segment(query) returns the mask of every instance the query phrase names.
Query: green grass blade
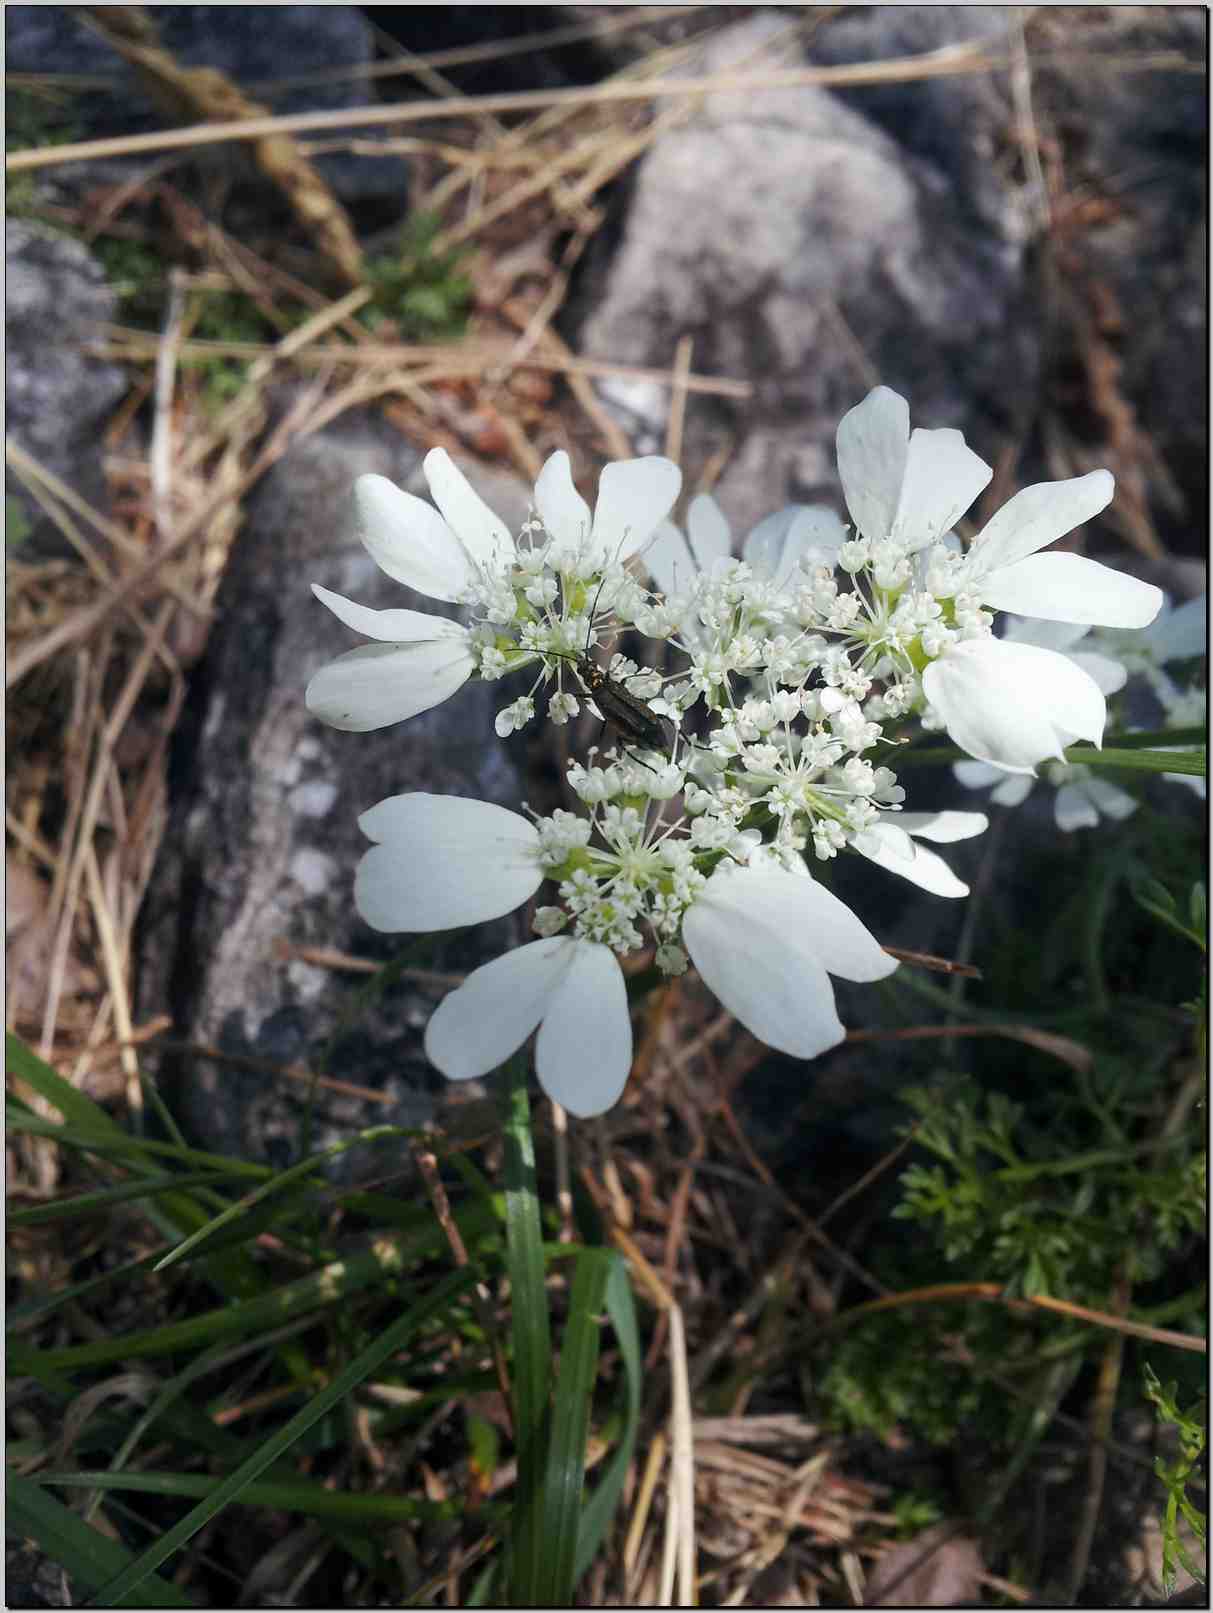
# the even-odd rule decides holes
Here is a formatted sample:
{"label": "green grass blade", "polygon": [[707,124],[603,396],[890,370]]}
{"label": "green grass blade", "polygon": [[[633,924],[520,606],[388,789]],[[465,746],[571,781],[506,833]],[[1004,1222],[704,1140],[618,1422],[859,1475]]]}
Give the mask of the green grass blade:
{"label": "green grass blade", "polygon": [[611,1266],[611,1255],[606,1249],[582,1252],[575,1265],[568,1317],[562,1338],[559,1376],[551,1419],[542,1502],[543,1573],[537,1598],[540,1605],[571,1606],[585,1467],[585,1457],[600,1341],[600,1314]]}
{"label": "green grass blade", "polygon": [[100,1602],[114,1604],[144,1580],[218,1514],[288,1450],[298,1437],[341,1401],[409,1340],[416,1331],[471,1287],[478,1275],[471,1268],[453,1273],[439,1283],[363,1351],[301,1410],[172,1528],[111,1581],[103,1586],[96,1599]]}
{"label": "green grass blade", "polygon": [[541,1221],[536,1185],[535,1159],[527,1092],[527,1060],[518,1054],[507,1065],[504,1130],[506,1202],[507,1260],[511,1291],[511,1325],[513,1345],[513,1402],[517,1464],[509,1592],[514,1605],[535,1605],[548,1544],[543,1537],[541,1500],[544,1475],[544,1452],[551,1381],[551,1342]]}
{"label": "green grass blade", "polygon": [[574,1585],[587,1571],[604,1539],[621,1496],[637,1438],[642,1398],[642,1355],[635,1307],[626,1265],[621,1256],[612,1253],[610,1273],[606,1283],[605,1306],[618,1342],[625,1375],[625,1417],[619,1445],[607,1464],[602,1479],[584,1507],[577,1543]]}
{"label": "green grass blade", "polygon": [[175,1249],[163,1257],[155,1269],[164,1270],[230,1223],[248,1214],[265,1199],[291,1185],[299,1184],[322,1163],[353,1147],[390,1138],[411,1138],[419,1135],[415,1128],[381,1125],[366,1129],[274,1175],[191,1234]]}
{"label": "green grass blade", "polygon": [[[6,1476],[7,1511],[5,1528],[9,1536],[30,1537],[49,1558],[65,1569],[77,1587],[94,1593],[129,1569],[133,1555],[120,1544],[99,1533],[45,1490],[25,1477],[9,1472]],[[110,1605],[187,1608],[197,1605],[168,1580],[140,1575],[141,1584],[122,1599],[105,1597]]]}
{"label": "green grass blade", "polygon": [[76,1215],[96,1213],[122,1202],[231,1179],[235,1172],[228,1170],[166,1175],[74,1195],[36,1205],[26,1209],[8,1210],[6,1219],[10,1226],[38,1225]]}
{"label": "green grass blade", "polygon": [[229,1176],[238,1176],[262,1181],[274,1176],[274,1168],[235,1158],[212,1154],[173,1143],[161,1142],[127,1133],[116,1127],[106,1131],[95,1126],[61,1125],[21,1109],[10,1103],[6,1115],[7,1123],[14,1129],[51,1138],[84,1151],[132,1156],[132,1163],[151,1169],[151,1161],[138,1158],[144,1154],[160,1155],[194,1168],[226,1171]]}
{"label": "green grass blade", "polygon": [[[246,1300],[201,1313],[176,1323],[57,1349],[37,1350],[10,1343],[8,1359],[8,1372],[37,1374],[39,1367],[54,1372],[105,1365],[119,1360],[165,1355],[280,1325],[308,1312],[340,1302],[352,1294],[399,1274],[409,1263],[446,1251],[446,1239],[441,1227],[432,1221],[428,1227],[409,1237],[380,1237],[365,1251],[351,1255],[315,1273]],[[455,1218],[467,1242],[473,1241],[496,1220],[490,1208],[474,1204]]]}
{"label": "green grass blade", "polygon": [[[463,1502],[457,1497],[444,1501],[379,1493],[350,1493],[330,1490],[317,1481],[259,1479],[247,1484],[231,1504],[267,1507],[327,1519],[349,1525],[373,1526],[419,1520],[438,1521],[463,1517]],[[203,1474],[71,1470],[38,1474],[37,1485],[143,1493],[163,1496],[209,1499],[226,1479]],[[505,1508],[484,1504],[477,1514],[484,1522],[501,1515]]]}
{"label": "green grass blade", "polygon": [[11,1032],[5,1032],[5,1057],[6,1071],[18,1077],[61,1113],[65,1122],[81,1129],[122,1136],[122,1129],[99,1105],[64,1079]]}

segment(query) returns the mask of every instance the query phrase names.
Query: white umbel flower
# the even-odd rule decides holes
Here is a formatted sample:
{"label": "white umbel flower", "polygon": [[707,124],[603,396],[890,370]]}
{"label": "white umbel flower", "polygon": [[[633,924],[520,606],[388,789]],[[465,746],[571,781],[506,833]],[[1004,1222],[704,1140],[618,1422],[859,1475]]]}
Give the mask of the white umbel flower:
{"label": "white umbel flower", "polygon": [[[406,610],[373,611],[326,589],[314,587],[315,596],[345,624],[377,642],[354,649],[323,668],[310,680],[305,697],[308,709],[328,724],[347,731],[368,731],[406,719],[444,702],[476,672],[495,677],[506,664],[495,636],[516,642],[524,618],[534,627],[529,607],[560,595],[553,566],[565,577],[587,578],[637,552],[669,512],[680,488],[681,473],[671,461],[655,456],[605,466],[593,517],[573,486],[567,453],[552,454],[534,486],[536,506],[547,533],[546,544],[520,549],[510,531],[477,494],[443,449],[428,453],[422,465],[437,509],[378,475],[361,476],[353,488],[360,538],[381,569],[395,580],[440,602],[470,604],[480,612],[480,627],[472,630],[449,619]],[[530,603],[519,605],[520,590]]]}
{"label": "white umbel flower", "polygon": [[[1113,497],[1114,479],[1105,469],[1084,476],[1025,488],[996,513],[974,540],[957,574],[957,589],[987,607],[1050,620],[1135,629],[1152,622],[1162,603],[1161,590],[1072,553],[1045,556],[1037,553],[1100,512]],[[941,541],[987,485],[993,470],[966,446],[960,431],[910,429],[908,404],[888,387],[878,387],[844,417],[837,433],[838,468],[849,510],[861,537],[872,543],[891,541],[907,555]]]}
{"label": "white umbel flower", "polygon": [[762,858],[744,867],[725,862],[712,874],[683,920],[683,939],[696,969],[723,1005],[758,1038],[777,1050],[799,1058],[813,1058],[843,1040],[846,1032],[837,1015],[829,974],[867,983],[890,975],[897,965],[849,908],[806,872],[792,872]]}

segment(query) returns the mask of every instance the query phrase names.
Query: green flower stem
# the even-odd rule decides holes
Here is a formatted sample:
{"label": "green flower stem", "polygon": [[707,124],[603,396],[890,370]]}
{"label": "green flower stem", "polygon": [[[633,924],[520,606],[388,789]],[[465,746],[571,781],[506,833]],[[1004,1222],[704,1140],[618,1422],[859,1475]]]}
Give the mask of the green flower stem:
{"label": "green flower stem", "polygon": [[[1163,772],[1190,773],[1203,776],[1206,772],[1206,729],[1194,727],[1169,731],[1115,734],[1109,737],[1115,742],[1099,751],[1086,743],[1064,748],[1063,754],[1068,763]],[[971,759],[958,746],[946,745],[933,747],[908,747],[897,751],[889,762],[899,774],[906,767],[917,765],[944,765]],[[1184,751],[1161,750],[1165,746],[1194,747]]]}

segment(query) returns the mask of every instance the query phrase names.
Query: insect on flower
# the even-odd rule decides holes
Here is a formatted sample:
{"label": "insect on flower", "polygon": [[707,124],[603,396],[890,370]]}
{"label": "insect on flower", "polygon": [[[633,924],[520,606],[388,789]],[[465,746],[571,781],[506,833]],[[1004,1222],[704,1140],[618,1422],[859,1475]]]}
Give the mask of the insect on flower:
{"label": "insect on flower", "polygon": [[590,639],[593,629],[593,620],[604,583],[600,582],[587,626],[586,643],[578,656],[562,656],[559,652],[547,651],[554,658],[572,660],[586,693],[596,702],[604,721],[613,727],[631,744],[661,751],[669,749],[672,738],[672,725],[616,679],[590,655]]}

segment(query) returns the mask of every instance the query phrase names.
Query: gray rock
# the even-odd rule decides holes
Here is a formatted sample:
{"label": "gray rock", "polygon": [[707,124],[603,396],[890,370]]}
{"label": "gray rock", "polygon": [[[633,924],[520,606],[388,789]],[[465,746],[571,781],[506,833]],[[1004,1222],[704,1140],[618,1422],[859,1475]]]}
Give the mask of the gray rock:
{"label": "gray rock", "polygon": [[[698,405],[688,413],[688,469],[728,439],[734,448],[718,493],[729,516],[742,529],[782,502],[834,494],[832,439],[839,417],[867,391],[873,375],[910,396],[918,423],[966,427],[974,419],[974,401],[993,395],[1008,409],[1034,372],[1031,340],[1010,318],[1020,289],[1022,229],[1009,202],[999,231],[973,229],[973,209],[958,210],[945,176],[828,91],[811,88],[711,95],[686,128],[661,136],[640,167],[618,254],[588,292],[584,348],[595,357],[641,365],[668,365],[684,332],[694,336],[694,369],[750,381],[752,401],[714,410]],[[801,65],[801,55],[786,39],[786,18],[765,12],[718,35],[694,66],[695,74]],[[651,391],[652,433],[663,430],[668,391]],[[634,411],[645,404],[633,386],[626,401]]]}
{"label": "gray rock", "polygon": [[[162,44],[183,66],[215,68],[278,114],[364,105],[375,99],[364,69],[375,57],[371,25],[358,7],[342,5],[164,5],[146,7]],[[136,74],[88,23],[66,7],[17,5],[5,9],[8,72],[85,74],[110,80],[108,88],[83,95],[71,108],[90,135],[161,127],[163,120],[146,96]],[[404,216],[407,207],[408,167],[401,157],[332,152],[317,155],[316,167],[342,201],[350,205],[373,204],[376,224],[385,225]],[[331,81],[275,91],[273,81],[328,73]],[[60,182],[78,190],[93,170],[86,165],[64,171]],[[377,138],[367,131],[351,131],[361,140]],[[341,137],[337,131],[324,131],[326,143]]]}
{"label": "gray rock", "polygon": [[[1158,533],[1170,551],[1202,559],[1207,553],[1208,467],[1208,106],[1206,83],[1208,12],[1198,8],[1159,7],[1112,15],[1117,26],[1103,48],[1118,61],[1103,67],[1098,56],[1045,58],[1035,76],[1033,93],[1041,115],[1078,154],[1074,179],[1099,210],[1091,224],[1070,230],[1069,286],[1115,365],[1114,392],[1128,405]],[[1131,63],[1170,60],[1169,69],[1132,70]]]}
{"label": "gray rock", "polygon": [[[379,993],[368,993],[366,975],[338,972],[290,954],[290,947],[326,948],[380,962],[404,959],[426,970],[460,973],[502,950],[514,935],[514,919],[435,936],[378,936],[360,920],[353,906],[354,868],[368,844],[357,827],[357,815],[385,797],[413,789],[518,805],[517,776],[492,728],[501,690],[473,681],[445,704],[400,725],[364,735],[335,732],[309,715],[302,696],[309,676],[331,658],[361,642],[309,594],[314,581],[373,606],[445,610],[381,574],[352,532],[350,487],[357,474],[379,472],[424,495],[417,458],[390,429],[366,417],[296,444],[258,486],[217,601],[217,618],[181,742],[170,822],[146,908],[140,992],[143,1013],[171,1012],[177,1036],[247,1059],[291,1063],[385,1093],[386,1104],[319,1091],[310,1146],[328,1146],[373,1123],[422,1124],[448,1085],[424,1060],[420,1035],[444,985],[402,977]],[[208,1148],[282,1164],[300,1155],[307,1090],[302,1084],[259,1068],[180,1055],[165,1059],[161,1076],[191,1134]],[[477,484],[508,521],[525,511],[529,491],[498,476]],[[368,1157],[341,1156],[339,1175],[383,1169],[383,1150]],[[392,1169],[404,1151],[392,1144]]]}
{"label": "gray rock", "polygon": [[[100,324],[114,319],[115,302],[99,265],[83,245],[64,235],[24,221],[6,219],[6,432],[26,453],[104,513],[107,502],[100,449],[101,429],[128,385],[122,369],[87,355],[84,344],[97,339]],[[6,494],[18,500],[31,524],[24,543],[30,553],[51,556],[74,552],[58,529],[43,513],[12,472],[6,470]]]}
{"label": "gray rock", "polygon": [[[831,92],[841,102],[881,128],[899,148],[920,160],[924,178],[934,174],[956,209],[970,211],[975,229],[991,228],[1000,236],[1017,225],[1007,208],[1015,206],[998,159],[1012,113],[1005,72],[973,72],[954,76],[907,78],[902,81],[836,88]],[[822,66],[891,61],[971,44],[987,49],[992,57],[1004,56],[1009,48],[1010,14],[1004,6],[902,6],[854,7],[814,34],[811,59]]]}

